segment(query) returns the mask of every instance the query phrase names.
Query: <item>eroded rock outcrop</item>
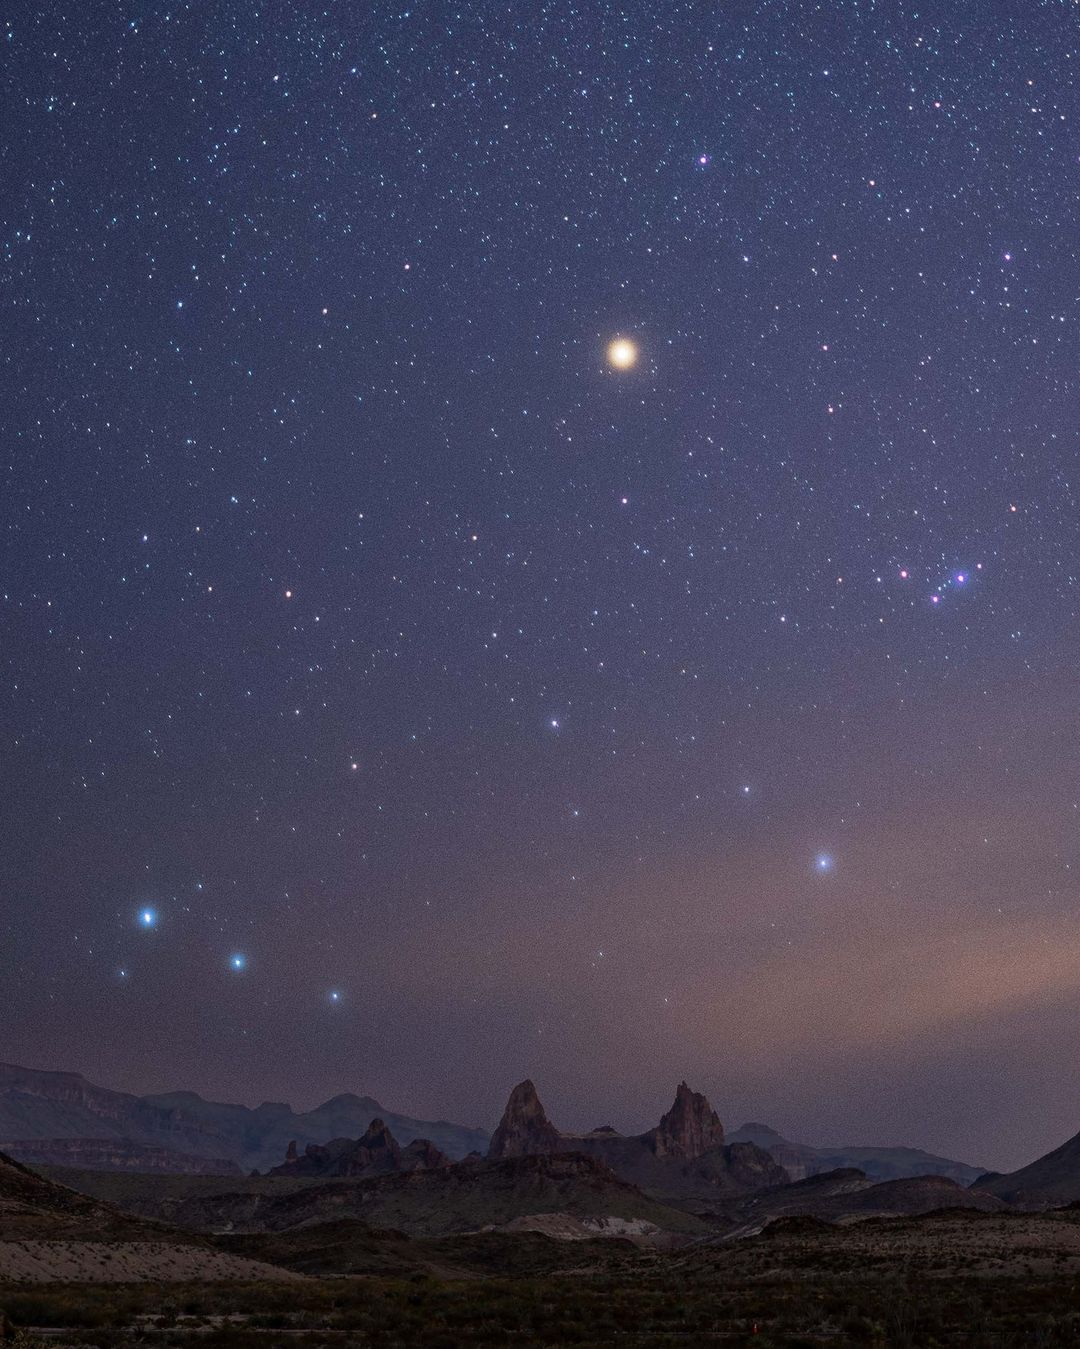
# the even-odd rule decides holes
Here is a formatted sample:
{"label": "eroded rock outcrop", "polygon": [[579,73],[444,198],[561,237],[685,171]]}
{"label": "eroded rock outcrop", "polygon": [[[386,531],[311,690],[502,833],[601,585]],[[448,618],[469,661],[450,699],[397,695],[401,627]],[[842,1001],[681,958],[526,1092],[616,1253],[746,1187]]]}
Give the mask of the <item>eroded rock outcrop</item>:
{"label": "eroded rock outcrop", "polygon": [[567,1150],[564,1146],[565,1138],[548,1119],[532,1081],[527,1079],[513,1089],[502,1117],[489,1146],[488,1157],[493,1159],[537,1155]]}
{"label": "eroded rock outcrop", "polygon": [[515,1087],[493,1138],[488,1158],[524,1157],[578,1152],[605,1164],[622,1179],[657,1197],[716,1201],[717,1195],[731,1195],[786,1183],[789,1176],[767,1151],[749,1144],[725,1145],[722,1123],[705,1096],[680,1083],[673,1104],[657,1126],[640,1135],[622,1136],[608,1125],[580,1135],[562,1133],[549,1120],[532,1082],[527,1080]]}
{"label": "eroded rock outcrop", "polygon": [[651,1141],[652,1150],[657,1157],[670,1157],[686,1160],[695,1160],[710,1150],[724,1146],[724,1131],[719,1117],[703,1094],[691,1091],[684,1080],[678,1086],[674,1104],[662,1118],[658,1126],[644,1136]]}
{"label": "eroded rock outcrop", "polygon": [[375,1118],[359,1140],[336,1139],[324,1145],[309,1144],[301,1157],[294,1143],[290,1143],[284,1163],[268,1172],[272,1176],[363,1177],[439,1168],[449,1164],[449,1159],[428,1140],[416,1139],[402,1150],[383,1120]]}

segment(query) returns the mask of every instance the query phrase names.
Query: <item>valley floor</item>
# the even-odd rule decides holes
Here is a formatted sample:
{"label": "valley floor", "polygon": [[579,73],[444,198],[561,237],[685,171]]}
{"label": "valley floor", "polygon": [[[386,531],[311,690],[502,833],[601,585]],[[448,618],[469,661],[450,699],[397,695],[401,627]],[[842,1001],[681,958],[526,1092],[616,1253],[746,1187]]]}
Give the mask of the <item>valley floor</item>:
{"label": "valley floor", "polygon": [[[635,1349],[696,1344],[796,1345],[966,1346],[1075,1345],[1080,1343],[1080,1219],[1074,1214],[944,1214],[920,1218],[873,1220],[834,1229],[807,1219],[781,1223],[764,1235],[738,1242],[658,1254],[615,1240],[561,1243],[542,1236],[493,1234],[431,1241],[385,1238],[354,1242],[354,1262],[383,1272],[293,1281],[0,1284],[0,1309],[34,1341],[113,1347],[142,1342],[229,1346],[295,1344],[371,1346],[375,1349],[464,1349],[468,1346],[627,1345]],[[319,1241],[310,1234],[297,1262],[310,1261]]]}

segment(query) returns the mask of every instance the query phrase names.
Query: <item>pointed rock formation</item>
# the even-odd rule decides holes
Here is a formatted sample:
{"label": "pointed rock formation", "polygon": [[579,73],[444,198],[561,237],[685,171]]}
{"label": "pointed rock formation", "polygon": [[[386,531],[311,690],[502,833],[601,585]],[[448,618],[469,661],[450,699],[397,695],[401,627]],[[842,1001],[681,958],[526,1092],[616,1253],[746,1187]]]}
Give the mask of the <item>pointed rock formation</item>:
{"label": "pointed rock formation", "polygon": [[365,1177],[384,1174],[434,1169],[448,1165],[450,1160],[428,1140],[416,1139],[405,1149],[400,1148],[384,1121],[375,1118],[359,1140],[335,1139],[325,1145],[308,1144],[303,1156],[298,1156],[294,1145],[290,1145],[284,1164],[267,1173],[274,1176],[300,1176]]}
{"label": "pointed rock formation", "polygon": [[607,1125],[584,1134],[561,1133],[548,1119],[531,1080],[515,1086],[490,1146],[489,1159],[522,1158],[556,1154],[583,1154],[610,1167],[623,1181],[638,1186],[654,1197],[707,1199],[714,1203],[718,1194],[735,1194],[788,1182],[787,1173],[767,1152],[750,1144],[725,1147],[723,1126],[706,1098],[680,1082],[673,1105],[657,1126],[639,1135],[623,1136]]}
{"label": "pointed rock formation", "polygon": [[399,1169],[406,1171],[438,1169],[450,1165],[450,1160],[427,1139],[416,1139],[401,1151]]}
{"label": "pointed rock formation", "polygon": [[359,1169],[400,1170],[401,1150],[385,1122],[380,1118],[375,1118],[371,1123],[358,1144],[355,1160]]}
{"label": "pointed rock formation", "polygon": [[695,1160],[714,1148],[723,1147],[724,1133],[720,1119],[704,1095],[690,1090],[684,1080],[678,1085],[674,1105],[662,1118],[658,1126],[647,1134],[656,1157],[670,1157],[686,1160]]}
{"label": "pointed rock formation", "polygon": [[524,1080],[513,1089],[501,1120],[491,1140],[487,1156],[492,1159],[551,1153],[564,1149],[564,1138],[548,1119],[531,1080]]}

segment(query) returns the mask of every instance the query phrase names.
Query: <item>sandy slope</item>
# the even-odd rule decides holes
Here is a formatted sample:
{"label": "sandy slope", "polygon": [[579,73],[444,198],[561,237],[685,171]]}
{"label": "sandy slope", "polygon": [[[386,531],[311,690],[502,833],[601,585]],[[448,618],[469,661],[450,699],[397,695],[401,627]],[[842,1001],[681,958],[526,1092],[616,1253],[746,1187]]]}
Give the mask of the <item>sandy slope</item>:
{"label": "sandy slope", "polygon": [[40,1240],[0,1241],[0,1284],[68,1281],[89,1282],[144,1282],[292,1280],[303,1277],[273,1266],[197,1246],[154,1242],[44,1241]]}
{"label": "sandy slope", "polygon": [[618,1217],[591,1217],[581,1218],[566,1212],[548,1212],[520,1216],[502,1224],[480,1230],[512,1234],[530,1232],[540,1233],[557,1240],[570,1241],[590,1241],[600,1237],[616,1237],[630,1240],[640,1245],[670,1249],[673,1245],[672,1235],[643,1219],[629,1219]]}

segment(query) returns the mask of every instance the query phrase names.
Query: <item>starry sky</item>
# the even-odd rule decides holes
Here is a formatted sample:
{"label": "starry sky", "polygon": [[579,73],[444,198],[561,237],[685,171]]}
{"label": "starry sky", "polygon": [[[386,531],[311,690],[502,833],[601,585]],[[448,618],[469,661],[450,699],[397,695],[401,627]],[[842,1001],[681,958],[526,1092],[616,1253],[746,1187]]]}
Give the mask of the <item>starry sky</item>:
{"label": "starry sky", "polygon": [[1077,410],[1080,349],[1080,35],[1073,3],[832,0],[380,4],[132,0],[128,4],[16,6],[4,22],[0,418],[0,993],[3,1057],[137,1091],[188,1087],[219,1098],[309,1105],[342,1090],[372,1093],[394,1109],[492,1126],[511,1084],[529,1074],[563,1126],[646,1127],[687,1076],[732,1127],[756,1117],[805,1142],[915,1143],[996,1168],[1021,1164],[1080,1128],[1074,1028],[1080,1011]]}

